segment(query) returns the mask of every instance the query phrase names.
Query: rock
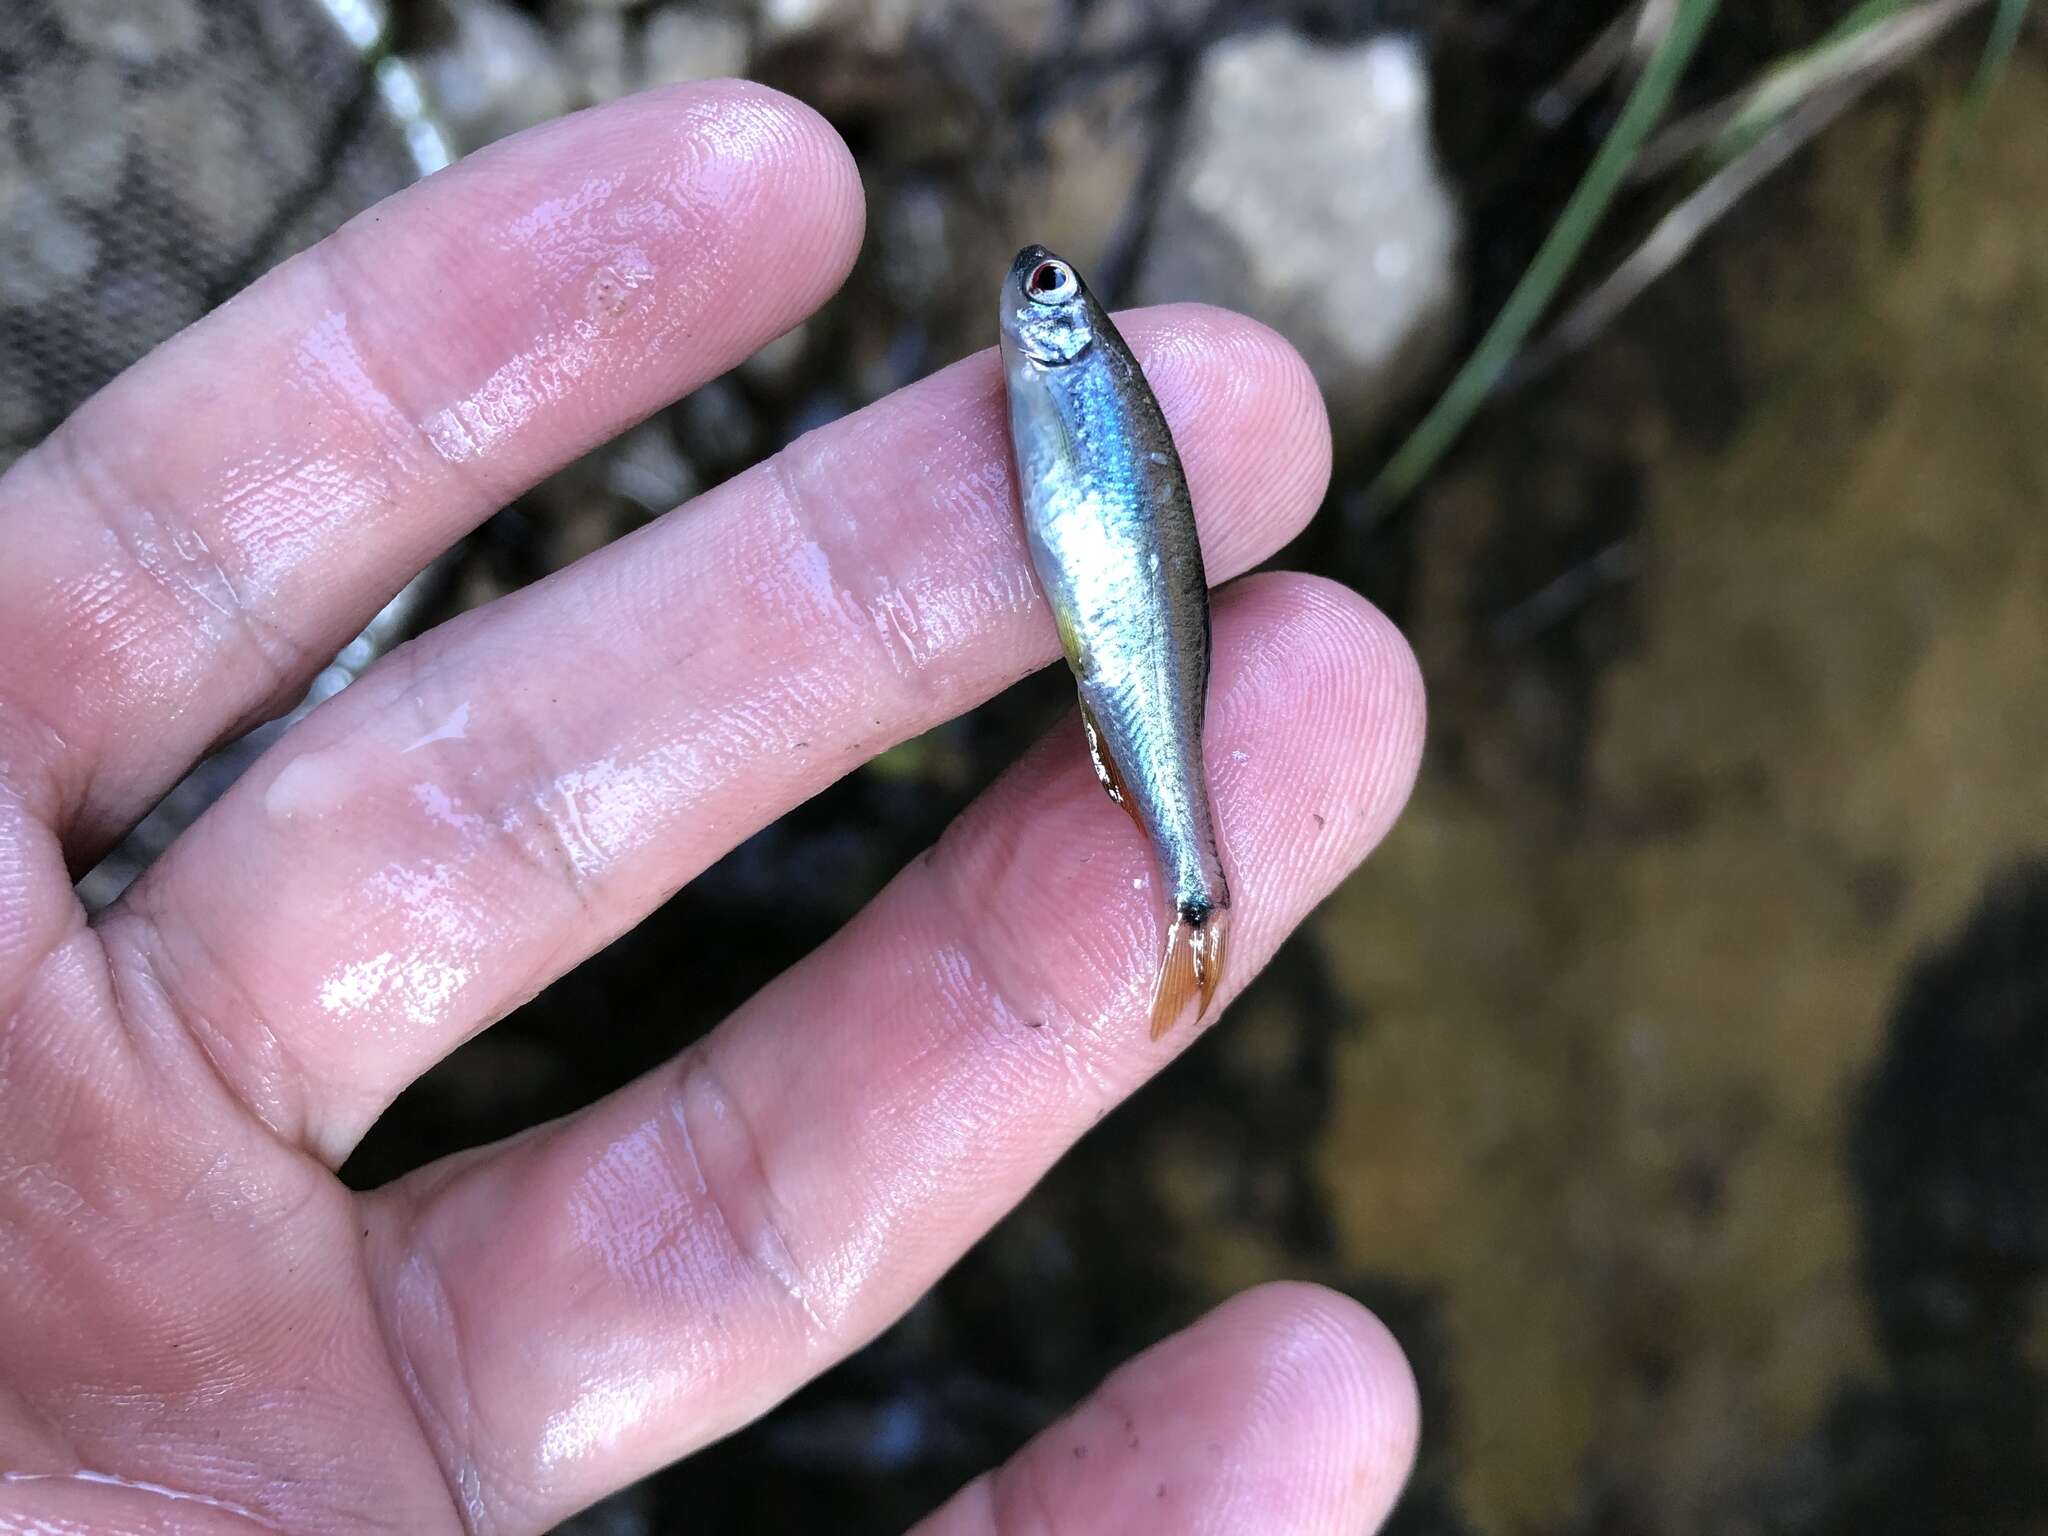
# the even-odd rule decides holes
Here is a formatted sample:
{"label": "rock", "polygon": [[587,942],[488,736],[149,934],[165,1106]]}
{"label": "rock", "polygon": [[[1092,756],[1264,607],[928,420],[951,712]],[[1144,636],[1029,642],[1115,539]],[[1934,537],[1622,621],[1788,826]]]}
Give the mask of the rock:
{"label": "rock", "polygon": [[556,13],[553,22],[569,60],[575,93],[582,102],[595,104],[615,100],[629,92],[627,16],[617,9],[577,10]]}
{"label": "rock", "polygon": [[770,390],[789,391],[801,382],[809,353],[811,330],[809,324],[801,323],[764,345],[738,366],[738,373],[751,385]]}
{"label": "rock", "polygon": [[[242,117],[220,109],[232,72],[225,64],[196,72],[190,80],[138,96],[131,105],[130,131],[142,165],[155,186],[179,185],[181,213],[212,249],[244,249],[259,238],[273,204],[275,178],[265,145],[254,142]],[[202,175],[191,174],[194,166],[205,167]]]}
{"label": "rock", "polygon": [[639,78],[643,87],[743,75],[748,67],[749,55],[747,28],[735,17],[706,11],[694,5],[669,4],[648,17],[640,39]]}
{"label": "rock", "polygon": [[947,21],[948,30],[957,29],[968,19],[980,25],[1003,50],[1020,58],[1031,58],[1051,50],[1056,41],[1055,32],[1067,10],[1061,0],[959,0]]}
{"label": "rock", "polygon": [[615,443],[604,469],[605,489],[633,504],[644,515],[660,516],[692,498],[700,487],[693,467],[681,452],[666,424],[658,420],[642,424]]}
{"label": "rock", "polygon": [[566,113],[576,103],[554,42],[536,21],[499,0],[450,0],[446,7],[453,36],[442,46],[419,56],[417,65],[434,109],[449,127],[462,150],[467,150]]}
{"label": "rock", "polygon": [[98,205],[116,203],[126,196],[121,173],[128,151],[127,91],[119,63],[88,56],[76,60],[61,59],[23,75],[21,86],[22,117],[34,166],[52,189],[67,198]]}
{"label": "rock", "polygon": [[32,436],[42,419],[42,410],[30,391],[25,381],[16,376],[0,375],[0,472],[4,472],[17,456],[13,445]]}
{"label": "rock", "polygon": [[68,0],[53,12],[66,33],[82,48],[137,66],[150,66],[195,51],[205,39],[206,23],[195,0],[155,0],[145,7],[130,0]]}
{"label": "rock", "polygon": [[1028,238],[1058,251],[1093,281],[1111,244],[1130,226],[1134,198],[1151,151],[1158,116],[1155,106],[1158,70],[1145,65],[1113,76],[1062,104],[1046,123],[1036,162],[1016,182],[1019,244]]}
{"label": "rock", "polygon": [[0,205],[0,307],[31,307],[48,303],[76,284],[91,270],[99,254],[99,242],[90,230],[38,185],[22,183],[9,190]]}
{"label": "rock", "polygon": [[1080,14],[1074,41],[1084,52],[1119,52],[1143,54],[1164,39],[1200,39],[1200,29],[1211,24],[1212,5],[1206,0],[1097,0]]}
{"label": "rock", "polygon": [[930,296],[941,291],[954,273],[952,227],[959,208],[945,186],[929,178],[910,178],[890,188],[876,200],[873,237],[880,278],[886,291],[905,311],[916,312]]}
{"label": "rock", "polygon": [[15,126],[20,112],[6,95],[0,95],[0,207],[6,207],[31,181],[29,168],[17,143]]}
{"label": "rock", "polygon": [[919,0],[757,0],[753,8],[764,47],[831,33],[834,39],[876,55],[893,56],[901,51],[925,9]]}
{"label": "rock", "polygon": [[1278,329],[1304,353],[1326,394],[1339,440],[1356,440],[1428,365],[1447,339],[1458,292],[1458,217],[1431,150],[1425,66],[1414,44],[1389,35],[1346,48],[1323,48],[1285,31],[1268,31],[1217,43],[1203,61],[1190,104],[1187,137],[1141,263],[1136,290],[1143,301],[1197,299],[1242,309]]}
{"label": "rock", "polygon": [[679,401],[673,414],[677,445],[682,457],[700,467],[707,479],[718,480],[745,467],[756,455],[761,426],[740,385],[728,376],[711,380]]}

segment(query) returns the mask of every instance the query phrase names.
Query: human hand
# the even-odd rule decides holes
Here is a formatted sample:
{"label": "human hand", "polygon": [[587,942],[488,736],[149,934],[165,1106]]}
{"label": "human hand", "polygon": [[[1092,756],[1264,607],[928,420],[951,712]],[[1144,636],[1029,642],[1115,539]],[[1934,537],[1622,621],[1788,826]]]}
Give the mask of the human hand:
{"label": "human hand", "polygon": [[[0,481],[0,1524],[0,1529],[532,1532],[747,1422],[895,1320],[1083,1131],[1194,1037],[1145,1038],[1159,912],[1131,892],[1150,855],[1095,783],[1077,728],[1036,749],[834,939],[675,1061],[575,1116],[355,1196],[331,1172],[407,1082],[635,922],[735,843],[883,748],[954,715],[1055,656],[1055,634],[1027,570],[991,353],[971,359],[825,429],[628,539],[412,642],[290,732],[111,909],[89,924],[70,882],[207,749],[294,701],[318,666],[432,555],[551,469],[750,354],[834,290],[860,241],[861,192],[847,152],[817,116],[768,90],[728,83],[662,92],[560,122],[480,154],[358,219],[129,371]],[[1407,1470],[1416,1426],[1412,1383],[1395,1344],[1355,1303],[1306,1286],[1245,1294],[1118,1371],[1087,1403],[931,1517],[929,1532],[1356,1532],[1377,1526]],[[1270,574],[1219,597],[1208,759],[1238,891],[1233,988],[1386,831],[1413,779],[1423,719],[1417,672],[1399,636],[1356,596],[1311,578]],[[1231,576],[1276,549],[1313,512],[1328,474],[1327,427],[1306,370],[1270,333],[1220,312],[1171,307],[1123,320],[1181,444],[1212,574]]]}

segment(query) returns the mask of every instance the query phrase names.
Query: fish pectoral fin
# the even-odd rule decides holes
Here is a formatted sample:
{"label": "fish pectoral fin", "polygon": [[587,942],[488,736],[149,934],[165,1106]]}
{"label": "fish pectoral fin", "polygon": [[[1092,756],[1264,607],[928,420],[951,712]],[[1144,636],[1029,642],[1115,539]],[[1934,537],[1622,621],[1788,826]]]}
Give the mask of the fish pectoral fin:
{"label": "fish pectoral fin", "polygon": [[1170,925],[1154,990],[1150,1027],[1151,1040],[1158,1041],[1185,1011],[1190,1000],[1198,998],[1197,1025],[1205,1018],[1220,984],[1224,968],[1229,924],[1228,907],[1199,908],[1179,907]]}
{"label": "fish pectoral fin", "polygon": [[1092,762],[1099,781],[1113,803],[1121,807],[1137,822],[1138,810],[1128,791],[1126,780],[1107,744],[1106,739],[1089,705],[1084,700],[1081,704],[1081,714]]}

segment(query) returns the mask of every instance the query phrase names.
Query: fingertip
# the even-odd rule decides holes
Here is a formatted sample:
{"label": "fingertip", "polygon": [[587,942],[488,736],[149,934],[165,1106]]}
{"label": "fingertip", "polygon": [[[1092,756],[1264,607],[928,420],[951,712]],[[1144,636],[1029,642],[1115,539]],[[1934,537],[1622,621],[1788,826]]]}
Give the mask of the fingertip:
{"label": "fingertip", "polygon": [[1202,1326],[1242,1331],[1256,1341],[1256,1368],[1267,1418],[1258,1426],[1265,1443],[1298,1447],[1307,1463],[1294,1474],[1329,1490],[1326,1507],[1316,1512],[1323,1522],[1310,1529],[1350,1532],[1377,1529],[1397,1501],[1413,1466],[1420,1433],[1420,1400],[1414,1373],[1398,1341],[1372,1311],[1343,1293],[1312,1283],[1285,1281],[1261,1285],[1222,1304]]}
{"label": "fingertip", "polygon": [[752,292],[772,293],[794,323],[840,287],[853,266],[865,232],[865,198],[858,167],[842,136],[819,111],[793,95],[748,79],[728,78],[659,87],[613,105],[607,131],[626,164],[664,138],[674,146],[673,182],[708,203],[713,217],[725,225],[741,306]]}
{"label": "fingertip", "polygon": [[1394,623],[1363,597],[1331,579],[1291,572],[1267,572],[1234,581],[1216,607],[1217,682],[1211,705],[1218,748],[1210,768],[1235,816],[1239,846],[1255,862],[1254,878],[1319,888],[1357,862],[1386,835],[1408,798],[1418,772],[1427,722],[1423,682],[1412,650]]}
{"label": "fingertip", "polygon": [[1337,692],[1350,707],[1333,710],[1329,723],[1335,756],[1370,768],[1360,799],[1370,809],[1375,840],[1386,832],[1407,800],[1418,774],[1426,735],[1427,714],[1425,685],[1416,655],[1397,625],[1365,597],[1329,577],[1275,572],[1272,580],[1288,583],[1292,599],[1311,620],[1303,649],[1328,676],[1351,684]]}
{"label": "fingertip", "polygon": [[1399,1347],[1373,1314],[1339,1293],[1308,1284],[1274,1283],[1238,1295],[1122,1366],[1070,1414],[1047,1428],[1004,1467],[969,1486],[919,1530],[919,1536],[987,1536],[1014,1529],[1179,1533],[1228,1531],[1246,1536],[1353,1536],[1377,1530],[1396,1501],[1414,1460],[1418,1420],[1415,1382]]}
{"label": "fingertip", "polygon": [[770,195],[766,201],[779,218],[790,214],[787,243],[810,260],[817,286],[806,297],[810,309],[838,288],[852,268],[865,234],[865,190],[852,151],[835,127],[814,107],[793,95],[755,81],[731,77],[664,88],[647,94],[656,99],[672,94],[692,108],[715,103],[714,120],[730,133],[737,159],[756,153],[765,159]]}
{"label": "fingertip", "polygon": [[[663,86],[551,121],[496,142],[364,216],[373,226],[405,215],[409,239],[436,254],[411,265],[465,275],[464,292],[508,295],[501,320],[509,346],[531,311],[582,298],[592,262],[612,265],[627,292],[596,320],[600,335],[636,329],[696,356],[766,327],[770,337],[809,314],[844,281],[864,232],[865,198],[851,151],[825,117],[795,97],[752,81],[724,79]],[[638,303],[650,291],[683,300],[682,309]],[[388,295],[402,309],[409,294]]]}

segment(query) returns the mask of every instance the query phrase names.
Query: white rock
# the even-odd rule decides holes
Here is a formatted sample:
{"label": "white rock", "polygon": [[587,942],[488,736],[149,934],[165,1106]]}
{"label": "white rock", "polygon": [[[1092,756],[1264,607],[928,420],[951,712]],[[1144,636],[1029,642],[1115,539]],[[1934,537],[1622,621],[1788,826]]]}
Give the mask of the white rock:
{"label": "white rock", "polygon": [[639,67],[641,83],[648,86],[742,75],[749,62],[747,27],[735,17],[709,12],[695,5],[673,4],[664,6],[647,18],[641,38]]}
{"label": "white rock", "polygon": [[59,24],[79,47],[135,65],[147,66],[192,52],[204,41],[206,27],[200,10],[193,0],[152,0],[140,6],[131,0],[68,0],[53,9]]}
{"label": "white rock", "polygon": [[625,95],[629,91],[627,18],[622,11],[608,9],[573,12],[557,24],[564,30],[563,41],[582,101],[593,103],[607,102]]}
{"label": "white rock", "polygon": [[422,56],[417,64],[433,110],[449,125],[461,148],[467,150],[563,114],[575,105],[556,48],[539,23],[499,0],[452,0],[448,7],[454,34],[444,46]]}
{"label": "white rock", "polygon": [[775,40],[802,35],[819,30],[853,7],[837,3],[833,0],[758,0],[756,7],[759,22],[766,37]]}
{"label": "white rock", "polygon": [[219,74],[200,71],[181,83],[138,94],[129,108],[132,138],[139,162],[157,186],[174,187],[181,218],[220,251],[246,248],[256,237],[276,194],[273,174],[240,114],[221,111],[222,83]]}
{"label": "white rock", "polygon": [[93,234],[40,186],[23,183],[10,187],[0,205],[0,307],[43,305],[78,287],[98,259],[99,245]]}
{"label": "white rock", "polygon": [[879,55],[892,55],[904,47],[914,26],[933,8],[923,0],[756,0],[755,14],[764,45],[771,46],[829,31],[845,40]]}
{"label": "white rock", "polygon": [[23,121],[36,166],[57,192],[73,200],[97,205],[115,202],[123,196],[122,173],[127,158],[128,102],[121,66],[104,59],[86,59],[74,67],[57,64],[24,72],[22,89]]}
{"label": "white rock", "polygon": [[1429,135],[1428,80],[1416,46],[1392,35],[1344,48],[1320,48],[1287,30],[1226,39],[1206,54],[1190,103],[1187,144],[1176,165],[1137,279],[1138,297],[1147,302],[1195,298],[1242,310],[1274,326],[1303,352],[1328,398],[1339,436],[1357,436],[1417,378],[1447,339],[1458,295],[1459,215],[1437,169]]}

